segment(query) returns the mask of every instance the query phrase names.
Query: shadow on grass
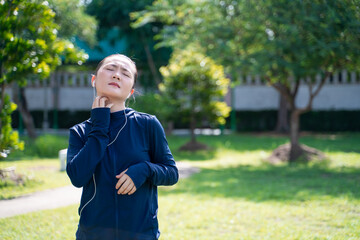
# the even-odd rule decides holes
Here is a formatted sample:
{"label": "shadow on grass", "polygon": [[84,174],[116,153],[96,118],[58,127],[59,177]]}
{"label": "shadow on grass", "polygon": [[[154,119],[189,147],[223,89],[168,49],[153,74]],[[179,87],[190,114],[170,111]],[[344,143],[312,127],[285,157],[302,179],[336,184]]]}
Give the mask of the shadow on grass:
{"label": "shadow on grass", "polygon": [[201,142],[209,146],[211,150],[198,151],[194,152],[186,151],[179,151],[179,148],[191,139],[189,137],[179,136],[174,136],[168,137],[170,148],[174,156],[177,161],[187,160],[194,161],[210,160],[214,158],[218,150],[225,149],[239,151],[267,150],[271,150],[275,149],[279,145],[284,143],[288,140],[284,137],[272,138],[266,138],[256,137],[248,135],[237,134],[235,135],[211,136],[198,136],[197,141]]}
{"label": "shadow on grass", "polygon": [[346,133],[344,134],[331,134],[321,135],[321,134],[310,136],[305,136],[300,138],[300,142],[323,151],[338,152],[336,151],[345,152],[353,152],[360,153],[360,133]]}
{"label": "shadow on grass", "polygon": [[[226,149],[238,151],[253,151],[258,150],[271,151],[283,144],[289,142],[289,138],[286,136],[273,136],[265,134],[231,134],[233,135],[211,136],[198,136],[197,140],[210,146],[212,150],[208,151],[201,151],[193,153],[189,152],[182,152],[178,151],[179,147],[189,141],[189,137],[170,136],[169,139],[170,148],[176,157],[176,160],[208,160],[214,157],[215,154],[218,149]],[[307,145],[318,149],[322,151],[360,152],[360,134],[318,134],[316,135],[305,136],[300,138],[300,142]]]}
{"label": "shadow on grass", "polygon": [[192,195],[207,195],[210,197],[218,197],[241,198],[253,201],[304,201],[309,199],[329,196],[332,197],[347,196],[350,198],[360,199],[360,169],[346,167],[334,170],[325,168],[320,166],[314,166],[310,167],[306,166],[272,166],[265,164],[261,166],[242,166],[231,168],[223,168],[215,170],[209,169],[204,169],[199,173],[187,179],[183,179],[177,184],[176,188],[163,192],[167,194],[188,193]]}

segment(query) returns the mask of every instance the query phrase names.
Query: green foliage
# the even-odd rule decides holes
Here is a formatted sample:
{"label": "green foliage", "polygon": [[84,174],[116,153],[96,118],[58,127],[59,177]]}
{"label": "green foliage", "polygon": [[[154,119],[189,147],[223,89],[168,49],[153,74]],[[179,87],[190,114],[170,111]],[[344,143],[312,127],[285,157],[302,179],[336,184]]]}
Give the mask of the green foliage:
{"label": "green foliage", "polygon": [[0,83],[9,84],[14,81],[22,86],[26,85],[26,81],[31,77],[35,76],[42,79],[49,76],[50,72],[57,66],[61,64],[61,57],[64,57],[65,61],[83,61],[87,58],[86,54],[78,49],[69,41],[58,37],[57,34],[59,27],[54,21],[55,13],[51,9],[46,2],[42,3],[35,1],[14,0],[12,1],[5,1],[0,8],[0,63],[2,71],[0,77]]}
{"label": "green foliage", "polygon": [[34,140],[28,137],[23,138],[26,147],[24,151],[20,152],[21,151],[15,151],[8,157],[11,159],[17,159],[40,158],[49,158],[58,157],[59,151],[68,147],[68,136],[61,136],[46,134],[40,136]]}
{"label": "green foliage", "polygon": [[90,46],[94,46],[96,43],[97,22],[95,18],[85,13],[85,6],[78,0],[49,0],[49,5],[56,15],[54,19],[56,23],[60,26],[58,34],[60,37],[67,38],[72,38],[76,37],[82,40],[87,42]]}
{"label": "green foliage", "polygon": [[[60,64],[63,57],[66,62],[77,62],[80,64],[87,59],[87,54],[75,47],[70,41],[60,37],[57,34],[60,27],[55,22],[55,13],[49,6],[48,2],[35,0],[31,1],[21,0],[0,1],[0,84],[1,88],[0,93],[0,108],[3,115],[1,119],[0,124],[2,130],[2,138],[8,140],[1,143],[1,152],[8,151],[16,145],[11,145],[12,140],[15,144],[18,140],[17,133],[13,133],[11,127],[10,122],[6,122],[8,111],[3,109],[11,104],[4,101],[5,95],[4,89],[7,85],[14,83],[24,87],[28,81],[33,78],[43,79],[49,76],[50,72],[54,70]],[[4,119],[5,123],[1,121]]]}
{"label": "green foliage", "polygon": [[44,158],[49,157],[57,157],[59,153],[60,150],[63,149],[67,148],[68,144],[68,141],[64,138],[59,138],[58,136],[52,135],[42,135],[36,139],[33,146],[35,150],[37,156]]}
{"label": "green foliage", "polygon": [[146,7],[151,5],[154,1],[150,0],[125,1],[121,0],[107,1],[99,0],[91,0],[86,8],[90,15],[95,16],[99,23],[98,35],[99,39],[104,39],[112,28],[116,28],[120,30],[119,35],[113,37],[110,41],[115,41],[121,38],[125,38],[128,46],[125,54],[133,58],[142,65],[145,65],[149,63],[150,59],[148,59],[150,53],[155,65],[162,65],[168,61],[170,53],[169,50],[164,48],[155,50],[153,47],[158,41],[153,37],[161,31],[163,24],[160,22],[152,22],[140,29],[132,29],[131,24],[130,13],[137,11],[143,11]]}
{"label": "green foliage", "polygon": [[16,104],[12,103],[9,96],[5,95],[4,99],[3,108],[1,109],[0,116],[0,120],[2,124],[1,128],[0,137],[0,159],[5,158],[6,158],[9,153],[13,150],[21,150],[21,152],[24,148],[24,142],[19,140],[18,132],[14,131],[12,131],[11,124],[11,114],[16,108]]}
{"label": "green foliage", "polygon": [[[357,71],[360,67],[360,0],[336,0],[332,1],[314,0],[266,0],[262,1],[246,0],[242,1],[222,0],[203,0],[199,1],[181,0],[177,1],[163,0],[157,0],[144,12],[132,15],[136,21],[134,25],[139,26],[156,21],[161,21],[166,25],[157,37],[163,40],[160,46],[168,46],[184,50],[190,44],[200,44],[204,49],[206,54],[216,61],[226,67],[226,71],[237,81],[240,74],[258,75],[285,97],[291,112],[291,149],[290,160],[294,161],[296,157],[293,150],[294,146],[298,144],[299,120],[300,115],[312,109],[313,100],[319,92],[328,77],[333,73],[345,69]],[[308,101],[305,107],[299,109],[295,101],[302,78],[309,89]]]}
{"label": "green foliage", "polygon": [[137,111],[152,114],[156,114],[156,113],[158,109],[157,103],[158,105],[158,94],[154,93],[146,93],[135,97],[134,95],[129,101],[128,104],[129,108],[130,107],[137,110]]}
{"label": "green foliage", "polygon": [[230,109],[223,100],[228,88],[229,83],[229,79],[225,77],[224,71],[222,66],[218,65],[210,58],[205,56],[198,51],[195,51],[195,46],[190,46],[183,50],[175,50],[170,60],[169,65],[160,69],[164,79],[164,83],[159,86],[164,100],[168,104],[169,116],[176,117],[194,118],[199,121],[206,119],[211,124],[225,124],[225,118],[229,115]]}
{"label": "green foliage", "polygon": [[149,92],[135,97],[134,99],[129,101],[129,107],[130,107],[140,112],[143,112],[154,115],[164,124],[166,124],[166,120],[169,119],[170,106],[166,103],[159,93],[155,93]]}
{"label": "green foliage", "polygon": [[307,76],[314,77],[317,72],[332,72],[345,68],[350,69],[359,68],[360,40],[360,20],[359,1],[346,0],[328,1],[317,0],[313,1],[296,0],[292,1],[280,1],[276,0],[256,1],[251,0],[241,1],[208,1],[180,1],[158,0],[140,14],[133,14],[136,27],[154,21],[162,21],[167,27],[157,36],[162,40],[162,46],[168,46],[182,48],[193,42],[201,43],[209,56],[227,66],[229,71],[234,75],[240,71],[256,74],[269,78],[272,83],[280,81],[287,86],[291,85],[291,76],[297,81],[301,78]]}

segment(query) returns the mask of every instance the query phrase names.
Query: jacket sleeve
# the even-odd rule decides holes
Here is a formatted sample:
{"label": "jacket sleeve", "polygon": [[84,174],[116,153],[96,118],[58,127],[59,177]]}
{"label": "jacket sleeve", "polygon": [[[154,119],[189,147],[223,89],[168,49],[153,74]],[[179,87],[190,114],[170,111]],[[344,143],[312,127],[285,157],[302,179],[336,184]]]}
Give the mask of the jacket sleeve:
{"label": "jacket sleeve", "polygon": [[148,131],[149,135],[149,139],[150,153],[151,162],[141,162],[130,167],[128,169],[126,173],[133,181],[137,189],[148,179],[152,184],[157,186],[162,185],[172,185],[177,182],[179,177],[178,170],[176,166],[175,162],[168,145],[163,127],[157,118],[153,116],[150,122],[150,127]]}
{"label": "jacket sleeve", "polygon": [[103,157],[108,143],[109,142],[108,131],[110,119],[110,108],[96,108],[91,110],[91,120],[92,126],[85,143],[82,136],[85,131],[80,131],[80,127],[76,126],[70,129],[69,146],[68,146],[66,171],[73,185],[77,187],[83,187],[91,178],[97,165]]}

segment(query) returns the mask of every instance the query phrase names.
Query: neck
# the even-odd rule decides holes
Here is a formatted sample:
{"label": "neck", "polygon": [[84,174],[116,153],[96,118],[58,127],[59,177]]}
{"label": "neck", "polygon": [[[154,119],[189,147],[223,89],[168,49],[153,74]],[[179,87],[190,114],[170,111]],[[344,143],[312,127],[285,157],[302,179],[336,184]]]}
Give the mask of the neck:
{"label": "neck", "polygon": [[126,109],[125,104],[125,102],[120,102],[122,103],[116,103],[110,108],[110,112],[115,112],[120,111]]}

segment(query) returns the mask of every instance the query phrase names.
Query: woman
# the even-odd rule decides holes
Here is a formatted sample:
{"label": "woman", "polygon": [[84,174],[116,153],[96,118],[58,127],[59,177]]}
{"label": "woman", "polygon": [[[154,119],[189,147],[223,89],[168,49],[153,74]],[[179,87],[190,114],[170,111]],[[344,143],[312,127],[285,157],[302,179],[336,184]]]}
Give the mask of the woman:
{"label": "woman", "polygon": [[125,106],[125,100],[133,94],[137,76],[137,70],[134,62],[126,56],[119,54],[115,54],[107,57],[100,62],[92,79],[92,86],[96,88],[98,95],[93,102],[90,119],[76,125],[70,129],[70,133],[66,171],[74,186],[83,188],[79,211],[80,218],[76,238],[80,240],[87,239],[137,239],[142,240],[158,239],[160,234],[158,227],[157,212],[158,208],[157,193],[157,185],[174,185],[178,180],[178,172],[175,162],[168,145],[162,126],[155,116],[138,112]]}

